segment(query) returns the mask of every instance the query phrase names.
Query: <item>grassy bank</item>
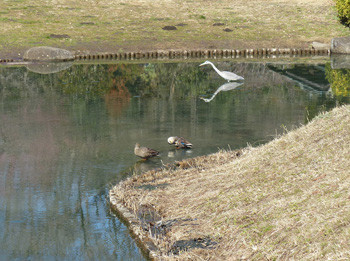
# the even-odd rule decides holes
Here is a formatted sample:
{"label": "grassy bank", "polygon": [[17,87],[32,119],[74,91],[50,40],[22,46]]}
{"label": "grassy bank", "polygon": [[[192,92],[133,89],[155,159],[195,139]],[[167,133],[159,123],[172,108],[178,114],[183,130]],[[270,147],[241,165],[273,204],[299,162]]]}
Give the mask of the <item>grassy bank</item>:
{"label": "grassy bank", "polygon": [[348,105],[318,116],[305,126],[290,132],[262,146],[255,148],[246,148],[239,152],[226,151],[180,163],[178,167],[160,171],[152,171],[139,176],[134,176],[111,189],[111,197],[118,200],[139,218],[146,212],[154,218],[142,219],[140,230],[149,235],[158,249],[157,254],[164,257],[195,260],[278,259],[313,260],[342,260],[350,258],[350,210],[349,206],[350,194],[350,106]]}
{"label": "grassy bank", "polygon": [[[281,0],[273,1],[259,0],[245,1],[241,0],[233,1],[228,0],[212,1],[202,0],[198,1],[182,0],[165,1],[161,0],[85,0],[81,1],[59,0],[21,0],[19,1],[3,1],[0,7],[0,57],[22,55],[24,50],[30,47],[44,45],[67,48],[80,53],[170,49],[194,49],[198,48],[213,49],[224,49],[290,47],[309,47],[313,41],[329,43],[333,37],[344,36],[350,32],[338,22],[333,0]],[[163,30],[167,26],[175,26],[177,30]]]}

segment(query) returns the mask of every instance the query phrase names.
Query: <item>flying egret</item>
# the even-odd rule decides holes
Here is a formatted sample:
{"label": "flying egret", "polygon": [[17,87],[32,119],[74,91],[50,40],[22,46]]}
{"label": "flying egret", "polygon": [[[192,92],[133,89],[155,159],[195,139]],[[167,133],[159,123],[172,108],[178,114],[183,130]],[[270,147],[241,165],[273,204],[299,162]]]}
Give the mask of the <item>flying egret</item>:
{"label": "flying egret", "polygon": [[143,159],[147,159],[151,157],[158,156],[159,154],[159,152],[153,149],[152,149],[145,147],[139,147],[141,146],[137,143],[135,144],[134,153],[135,155],[141,157]]}
{"label": "flying egret", "polygon": [[205,61],[205,62],[199,65],[200,66],[201,66],[205,65],[210,64],[218,74],[226,80],[229,81],[236,81],[243,80],[245,79],[241,76],[234,74],[236,73],[225,71],[221,71],[217,69],[215,65],[211,62],[209,61]]}
{"label": "flying egret", "polygon": [[193,145],[188,141],[182,137],[173,136],[168,138],[168,143],[171,144],[175,144],[175,147],[178,148],[192,148]]}

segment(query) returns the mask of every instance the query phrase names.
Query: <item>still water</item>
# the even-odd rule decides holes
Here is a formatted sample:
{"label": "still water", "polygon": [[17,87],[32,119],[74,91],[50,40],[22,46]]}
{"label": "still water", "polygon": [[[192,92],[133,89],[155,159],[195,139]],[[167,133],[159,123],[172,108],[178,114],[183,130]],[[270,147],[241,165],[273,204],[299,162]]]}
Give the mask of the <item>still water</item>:
{"label": "still water", "polygon": [[[34,68],[16,67],[0,67],[0,260],[146,260],[124,225],[110,210],[107,198],[109,187],[126,177],[184,158],[213,153],[221,149],[236,149],[248,145],[256,146],[272,139],[277,135],[305,123],[319,113],[349,101],[349,92],[338,85],[329,64],[304,65],[300,64],[235,63],[231,61],[215,62],[221,70],[234,71],[245,78],[244,84],[228,84],[209,67],[198,67],[199,63],[98,64],[77,64],[56,73],[48,73]],[[132,152],[136,142],[161,151],[161,157],[142,163]],[[167,144],[167,137],[180,134],[195,144],[192,150],[175,150]]]}

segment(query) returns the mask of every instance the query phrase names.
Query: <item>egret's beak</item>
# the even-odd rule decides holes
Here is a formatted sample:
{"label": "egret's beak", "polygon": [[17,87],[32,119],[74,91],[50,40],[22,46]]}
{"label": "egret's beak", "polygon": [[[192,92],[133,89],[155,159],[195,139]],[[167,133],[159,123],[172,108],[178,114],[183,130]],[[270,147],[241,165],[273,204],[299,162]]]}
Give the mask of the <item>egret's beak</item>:
{"label": "egret's beak", "polygon": [[207,63],[203,63],[198,66],[202,66],[206,64]]}

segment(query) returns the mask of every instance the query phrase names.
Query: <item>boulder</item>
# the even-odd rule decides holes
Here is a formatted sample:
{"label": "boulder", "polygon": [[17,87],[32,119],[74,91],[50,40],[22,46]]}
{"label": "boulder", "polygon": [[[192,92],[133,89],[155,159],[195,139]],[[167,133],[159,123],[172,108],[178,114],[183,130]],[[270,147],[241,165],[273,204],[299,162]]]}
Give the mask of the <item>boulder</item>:
{"label": "boulder", "polygon": [[26,51],[23,57],[24,60],[29,61],[43,61],[47,62],[52,61],[67,61],[74,60],[74,56],[70,51],[63,49],[50,47],[42,46],[40,47],[35,47],[30,49]]}
{"label": "boulder", "polygon": [[331,42],[331,53],[335,53],[350,54],[350,36],[346,37],[333,38]]}
{"label": "boulder", "polygon": [[313,43],[312,41],[312,47],[313,49],[322,50],[329,50],[330,48],[330,44],[328,43],[329,44],[314,41]]}

